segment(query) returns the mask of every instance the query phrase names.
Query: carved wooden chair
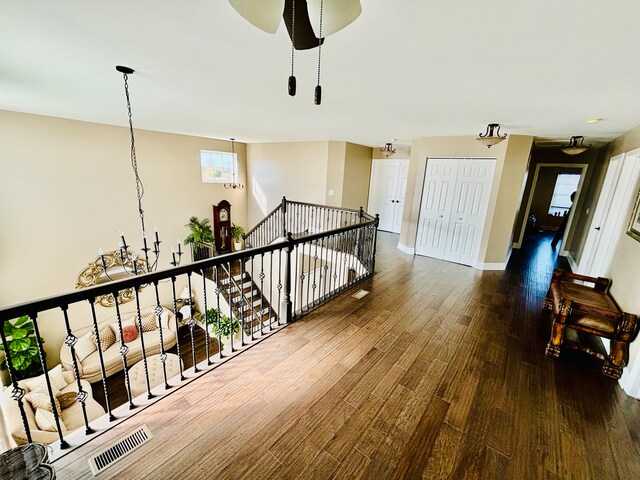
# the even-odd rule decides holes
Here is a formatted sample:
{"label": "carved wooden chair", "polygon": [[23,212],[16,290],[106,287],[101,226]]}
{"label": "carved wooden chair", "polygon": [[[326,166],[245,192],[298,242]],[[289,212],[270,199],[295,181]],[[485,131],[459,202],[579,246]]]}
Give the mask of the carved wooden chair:
{"label": "carved wooden chair", "polygon": [[[543,308],[552,312],[553,322],[551,337],[546,348],[545,354],[550,357],[559,357],[563,346],[583,351],[599,358],[604,361],[601,373],[612,378],[619,379],[628,361],[628,345],[638,336],[639,325],[637,315],[622,312],[608,292],[611,281],[601,277],[595,278],[566,272],[560,269],[555,269]],[[610,340],[610,351],[607,356],[574,342],[567,340],[565,333],[566,328],[584,332]],[[590,286],[578,282],[586,282],[594,284]]]}

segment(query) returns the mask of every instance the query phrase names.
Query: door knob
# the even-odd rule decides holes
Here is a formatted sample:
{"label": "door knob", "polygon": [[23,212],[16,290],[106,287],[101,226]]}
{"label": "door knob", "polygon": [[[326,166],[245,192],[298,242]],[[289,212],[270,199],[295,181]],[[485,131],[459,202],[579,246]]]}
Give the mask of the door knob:
{"label": "door knob", "polygon": [[443,218],[443,215],[439,215],[439,218]]}

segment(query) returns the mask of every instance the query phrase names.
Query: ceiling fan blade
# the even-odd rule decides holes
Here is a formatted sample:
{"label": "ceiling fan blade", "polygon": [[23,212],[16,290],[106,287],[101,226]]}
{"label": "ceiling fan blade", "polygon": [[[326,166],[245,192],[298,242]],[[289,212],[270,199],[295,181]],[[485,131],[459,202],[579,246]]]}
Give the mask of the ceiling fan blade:
{"label": "ceiling fan blade", "polygon": [[268,33],[275,33],[277,30],[283,15],[285,0],[229,0],[230,5],[245,19],[258,28]]}
{"label": "ceiling fan blade", "polygon": [[[285,3],[283,18],[290,37],[293,38],[294,48],[297,50],[303,50],[318,47],[320,40],[315,34],[309,19],[306,0],[287,0]],[[295,2],[295,35],[292,37],[292,12],[293,2]]]}
{"label": "ceiling fan blade", "polygon": [[[322,36],[325,37],[337,32],[351,23],[361,14],[362,10],[360,0],[324,0],[323,9]],[[307,0],[309,16],[315,35],[319,35],[320,11],[321,0]]]}

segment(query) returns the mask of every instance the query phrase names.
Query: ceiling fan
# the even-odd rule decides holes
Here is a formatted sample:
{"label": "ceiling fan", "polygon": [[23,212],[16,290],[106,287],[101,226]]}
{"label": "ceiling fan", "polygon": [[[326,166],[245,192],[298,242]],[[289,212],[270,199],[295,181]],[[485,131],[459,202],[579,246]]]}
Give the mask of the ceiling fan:
{"label": "ceiling fan", "polygon": [[295,50],[311,49],[317,47],[323,42],[324,38],[335,33],[350,24],[361,14],[362,8],[359,0],[229,0],[230,4],[239,14],[256,27],[268,33],[276,33],[283,18]]}

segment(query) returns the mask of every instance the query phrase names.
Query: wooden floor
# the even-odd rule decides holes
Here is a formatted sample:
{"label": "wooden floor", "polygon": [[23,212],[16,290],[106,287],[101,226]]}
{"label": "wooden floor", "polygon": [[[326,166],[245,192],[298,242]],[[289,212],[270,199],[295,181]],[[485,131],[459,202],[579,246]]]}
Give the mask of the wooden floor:
{"label": "wooden floor", "polygon": [[59,479],[92,478],[85,457],[140,424],[148,424],[154,436],[152,441],[101,474],[101,478],[146,479],[370,478],[443,479],[481,478],[502,479],[640,479],[640,402],[625,395],[614,381],[600,375],[597,363],[574,351],[557,361],[546,358],[539,311],[556,257],[545,236],[513,255],[506,272],[488,272],[398,252],[396,235],[379,233],[378,275],[360,285],[371,293],[360,301],[345,294],[140,413],[78,450],[55,462]]}

